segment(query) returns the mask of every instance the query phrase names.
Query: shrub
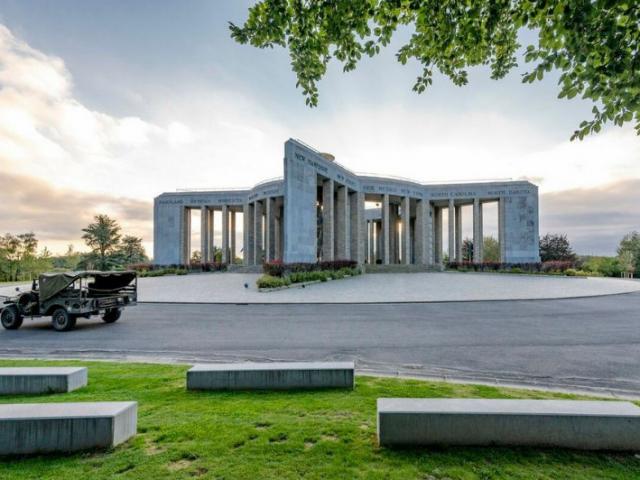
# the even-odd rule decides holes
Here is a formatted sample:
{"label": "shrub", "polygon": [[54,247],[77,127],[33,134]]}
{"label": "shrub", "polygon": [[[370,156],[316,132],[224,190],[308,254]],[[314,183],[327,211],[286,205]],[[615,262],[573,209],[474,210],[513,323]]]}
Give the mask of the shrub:
{"label": "shrub", "polygon": [[476,263],[468,261],[464,261],[462,262],[448,262],[446,266],[450,269],[462,271],[480,271],[484,272],[489,271],[510,271],[517,268],[522,273],[526,272],[531,273],[539,272],[541,268],[541,263],[504,263],[489,261],[488,262]]}
{"label": "shrub", "polygon": [[551,261],[543,262],[541,267],[541,271],[545,273],[564,272],[569,269],[573,268],[573,262],[569,261],[555,261]]}
{"label": "shrub", "polygon": [[277,276],[266,274],[259,278],[257,284],[259,288],[272,288],[290,285],[290,284],[316,281],[325,282],[331,279],[340,279],[349,276],[354,276],[361,273],[360,269],[355,267],[344,267],[337,270],[316,270],[305,271],[301,269],[311,265],[317,268],[317,264],[293,264],[301,270],[289,273],[282,276]]}
{"label": "shrub", "polygon": [[346,268],[357,268],[357,262],[352,260],[338,260],[313,263],[306,263],[302,262],[294,263],[284,263],[279,260],[263,263],[263,273],[272,276],[280,277],[296,273],[320,271],[337,271]]}
{"label": "shrub", "polygon": [[166,274],[165,270],[143,270],[138,273],[139,278],[140,277],[154,277],[163,276]]}
{"label": "shrub", "polygon": [[227,263],[217,262],[207,262],[202,264],[202,270],[206,272],[226,271],[227,267]]}
{"label": "shrub", "polygon": [[150,263],[137,263],[133,264],[130,264],[125,267],[129,270],[132,270],[137,272],[150,271],[155,269],[154,265]]}
{"label": "shrub", "polygon": [[318,263],[320,270],[332,270],[330,271],[339,270],[345,268],[354,268],[357,266],[357,262],[352,260],[335,260],[331,261],[324,261]]}
{"label": "shrub", "polygon": [[275,260],[277,261],[263,263],[263,273],[270,276],[275,277],[282,277],[285,272],[284,264],[279,260]]}
{"label": "shrub", "polygon": [[264,275],[257,279],[257,284],[258,288],[275,288],[289,285],[291,282],[288,277],[277,277],[269,275]]}

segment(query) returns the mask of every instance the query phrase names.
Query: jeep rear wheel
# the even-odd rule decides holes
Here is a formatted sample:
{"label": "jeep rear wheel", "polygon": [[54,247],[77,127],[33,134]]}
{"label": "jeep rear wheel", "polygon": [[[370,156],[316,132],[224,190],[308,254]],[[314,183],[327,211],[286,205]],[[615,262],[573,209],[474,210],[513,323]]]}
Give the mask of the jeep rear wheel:
{"label": "jeep rear wheel", "polygon": [[0,315],[0,319],[3,327],[8,330],[12,330],[19,329],[23,322],[23,318],[20,314],[17,307],[14,305],[9,305],[3,309]]}
{"label": "jeep rear wheel", "polygon": [[53,311],[52,316],[52,325],[55,330],[60,332],[69,331],[75,327],[76,323],[76,317],[68,313],[66,309],[62,307],[58,307]]}
{"label": "jeep rear wheel", "polygon": [[121,309],[117,308],[110,308],[112,309],[107,309],[102,317],[103,321],[106,323],[113,323],[117,321],[120,317],[121,315]]}

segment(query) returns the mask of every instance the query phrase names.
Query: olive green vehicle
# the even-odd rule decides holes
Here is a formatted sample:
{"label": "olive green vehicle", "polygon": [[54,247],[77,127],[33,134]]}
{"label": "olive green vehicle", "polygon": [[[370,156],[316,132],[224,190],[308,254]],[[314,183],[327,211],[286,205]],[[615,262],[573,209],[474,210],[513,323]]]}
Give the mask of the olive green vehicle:
{"label": "olive green vehicle", "polygon": [[53,328],[57,331],[68,331],[74,328],[79,317],[89,318],[93,315],[101,315],[104,322],[109,323],[115,322],[120,318],[123,308],[137,304],[137,273],[132,271],[116,272],[83,271],[81,272],[47,273],[40,275],[38,280],[33,282],[31,290],[19,293],[13,297],[6,298],[0,306],[0,321],[5,329],[13,330],[20,328],[25,317],[37,318],[51,315]]}

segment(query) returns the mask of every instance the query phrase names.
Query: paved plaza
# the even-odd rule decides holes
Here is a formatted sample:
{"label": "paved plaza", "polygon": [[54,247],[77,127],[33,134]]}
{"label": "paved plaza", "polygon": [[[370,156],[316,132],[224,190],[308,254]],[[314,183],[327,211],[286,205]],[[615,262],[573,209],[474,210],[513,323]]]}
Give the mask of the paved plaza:
{"label": "paved plaza", "polygon": [[[142,278],[139,279],[139,300],[143,302],[214,303],[387,303],[535,299],[571,298],[628,293],[640,290],[640,281],[605,278],[588,278],[509,274],[465,273],[446,273],[399,273],[367,274],[350,278],[309,285],[305,288],[295,287],[277,291],[259,292],[256,286],[257,274],[223,273],[212,273]],[[15,286],[0,287],[0,295],[11,295],[15,293]],[[26,284],[20,287],[27,290],[30,285]]]}
{"label": "paved plaza", "polygon": [[348,303],[417,302],[496,300],[564,298],[625,293],[640,290],[640,282],[603,278],[583,278],[500,274],[456,273],[368,274],[351,278],[309,285],[305,288],[290,288],[283,290],[267,292],[259,292],[256,287],[257,274],[230,274],[205,274],[143,278],[139,284],[141,301],[150,302],[261,303]]}

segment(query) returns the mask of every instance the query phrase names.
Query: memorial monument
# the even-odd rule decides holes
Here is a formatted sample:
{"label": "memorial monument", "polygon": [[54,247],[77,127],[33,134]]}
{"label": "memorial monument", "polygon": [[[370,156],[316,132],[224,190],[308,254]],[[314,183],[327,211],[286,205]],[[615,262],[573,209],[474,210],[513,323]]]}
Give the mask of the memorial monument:
{"label": "memorial monument", "polygon": [[[321,153],[298,140],[290,139],[284,144],[284,178],[263,182],[248,190],[221,190],[170,192],[159,195],[154,202],[154,262],[159,265],[188,264],[191,251],[191,210],[200,209],[201,257],[203,262],[213,261],[213,222],[215,211],[221,215],[221,238],[222,262],[230,263],[240,255],[245,265],[260,265],[263,261],[310,262],[349,259],[362,264],[409,264],[435,266],[443,263],[443,211],[448,210],[448,249],[450,261],[462,261],[462,206],[473,206],[473,263],[483,262],[483,204],[497,201],[500,256],[501,263],[539,263],[538,187],[528,181],[508,181],[442,184],[426,184],[402,179],[356,174],[336,162],[331,155]],[[239,213],[242,213],[243,246],[241,255],[236,243]],[[365,208],[376,203],[380,208]]]}

